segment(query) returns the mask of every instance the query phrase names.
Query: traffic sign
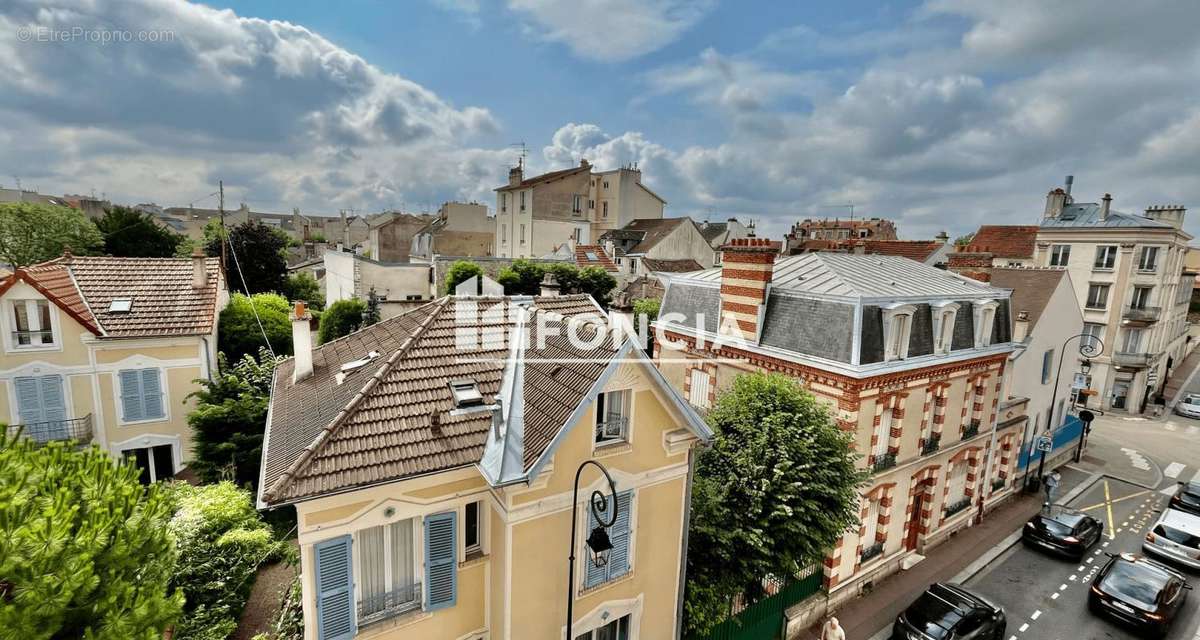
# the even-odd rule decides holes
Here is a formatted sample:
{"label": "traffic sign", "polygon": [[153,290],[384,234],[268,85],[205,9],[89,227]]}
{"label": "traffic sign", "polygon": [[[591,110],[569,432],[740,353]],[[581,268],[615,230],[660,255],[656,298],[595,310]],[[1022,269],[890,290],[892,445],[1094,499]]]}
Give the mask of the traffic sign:
{"label": "traffic sign", "polygon": [[1053,441],[1051,437],[1043,435],[1044,436],[1039,436],[1036,442],[1036,450],[1043,452],[1051,452],[1053,449]]}

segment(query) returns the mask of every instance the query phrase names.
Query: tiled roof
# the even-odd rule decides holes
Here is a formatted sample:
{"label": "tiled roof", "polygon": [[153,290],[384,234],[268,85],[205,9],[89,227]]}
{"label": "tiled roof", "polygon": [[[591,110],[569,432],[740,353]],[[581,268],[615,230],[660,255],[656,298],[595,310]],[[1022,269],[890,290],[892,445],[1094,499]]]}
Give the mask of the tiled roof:
{"label": "tiled roof", "polygon": [[[113,338],[150,337],[211,334],[216,324],[219,283],[222,276],[218,258],[205,258],[209,275],[207,285],[202,289],[193,288],[193,264],[191,258],[145,258],[65,256],[51,261],[19,270],[8,278],[0,288],[0,294],[19,280],[30,283],[96,335]],[[109,312],[111,301],[128,297],[132,302],[129,312]]]}
{"label": "tiled roof", "polygon": [[[473,379],[486,404],[495,401],[513,364],[510,330],[522,323],[530,329],[530,343],[536,345],[540,327],[559,332],[543,348],[529,347],[521,360],[522,375],[514,377],[521,386],[523,442],[517,456],[521,474],[542,456],[618,350],[610,335],[586,354],[577,353],[567,342],[566,318],[603,317],[589,296],[534,297],[527,307],[505,297],[447,297],[313,349],[313,375],[293,384],[294,359],[286,360],[276,368],[263,460],[261,501],[266,504],[289,502],[340,490],[481,463],[494,417],[492,410],[456,411],[448,381]],[[339,385],[337,378],[344,364],[372,353],[379,353],[370,363],[348,372]],[[464,335],[481,339],[473,346],[463,346]]]}
{"label": "tiled roof", "polygon": [[1064,269],[1042,268],[992,268],[990,284],[996,287],[1013,290],[1011,301],[1012,316],[1014,320],[1021,311],[1028,312],[1029,329],[1033,329],[1061,280],[1069,276]]}
{"label": "tiled roof", "polygon": [[703,266],[697,261],[693,259],[661,259],[643,258],[642,263],[649,271],[656,272],[684,273],[703,270]]}
{"label": "tiled roof", "polygon": [[706,222],[700,225],[701,234],[710,244],[715,240],[723,236],[728,230],[728,222]]}
{"label": "tiled roof", "polygon": [[934,240],[927,241],[889,240],[865,240],[855,239],[837,240],[812,239],[804,241],[799,247],[792,247],[793,255],[819,251],[852,252],[860,246],[863,253],[877,255],[887,255],[905,257],[918,262],[924,262],[945,245],[941,242]]}
{"label": "tiled roof", "polygon": [[[646,253],[667,237],[681,224],[689,223],[695,224],[689,217],[676,218],[635,219],[620,229],[611,230],[601,235],[599,241],[603,243],[608,240],[618,243],[617,255],[638,254]],[[631,241],[637,243],[622,249],[620,245]]]}
{"label": "tiled roof", "polygon": [[[601,245],[577,245],[575,249],[575,261],[577,266],[581,268],[596,266],[604,268],[607,271],[614,272],[618,271],[616,266]],[[588,257],[590,253],[592,257]]]}
{"label": "tiled roof", "polygon": [[517,185],[506,185],[496,188],[495,191],[503,191],[530,187],[540,184],[567,177],[582,172],[591,172],[591,166],[579,166],[567,169],[550,172],[527,178]]}
{"label": "tiled roof", "polygon": [[1100,219],[1100,205],[1096,203],[1074,203],[1065,206],[1060,214],[1055,217],[1043,219],[1040,226],[1045,229],[1083,227],[1118,228],[1144,228],[1167,229],[1173,228],[1170,224],[1139,215],[1129,214],[1111,210],[1105,220]]}
{"label": "tiled roof", "polygon": [[971,240],[968,251],[982,251],[992,253],[995,257],[1004,258],[1016,258],[1031,259],[1034,254],[1037,234],[1040,226],[1034,225],[982,225]]}

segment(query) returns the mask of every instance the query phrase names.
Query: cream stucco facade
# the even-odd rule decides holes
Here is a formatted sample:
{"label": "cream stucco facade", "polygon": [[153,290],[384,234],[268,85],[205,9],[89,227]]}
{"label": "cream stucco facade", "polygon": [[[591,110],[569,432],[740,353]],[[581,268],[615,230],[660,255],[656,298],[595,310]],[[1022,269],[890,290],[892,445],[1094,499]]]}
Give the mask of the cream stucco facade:
{"label": "cream stucco facade", "polygon": [[[623,619],[631,640],[676,638],[691,458],[697,438],[683,428],[686,419],[644,361],[622,363],[602,384],[601,392],[631,391],[628,435],[623,443],[599,445],[595,442],[596,407],[588,405],[566,429],[549,463],[530,484],[492,487],[475,465],[297,502],[298,536],[302,554],[305,638],[320,639],[315,578],[316,550],[323,542],[351,535],[354,549],[354,584],[359,584],[363,570],[360,540],[376,526],[397,523],[414,537],[402,552],[413,567],[415,582],[422,583],[426,577],[424,523],[441,514],[456,513],[456,595],[453,604],[432,610],[421,599],[413,608],[364,624],[361,599],[356,594],[355,638],[454,640],[562,640],[565,629],[572,491],[576,470],[585,459],[596,459],[611,472],[619,493],[630,492],[628,572],[587,589],[582,588],[589,556],[583,542],[588,530],[587,500],[594,490],[608,490],[594,467],[583,471],[576,516],[574,610],[573,637]],[[467,548],[469,522],[478,521],[477,548]],[[468,516],[468,508],[479,514],[477,521]]]}

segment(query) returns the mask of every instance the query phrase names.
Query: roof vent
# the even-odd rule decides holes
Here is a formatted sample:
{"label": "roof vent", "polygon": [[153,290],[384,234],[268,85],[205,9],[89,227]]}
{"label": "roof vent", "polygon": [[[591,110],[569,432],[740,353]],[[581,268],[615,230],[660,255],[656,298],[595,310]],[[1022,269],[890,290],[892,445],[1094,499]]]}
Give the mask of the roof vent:
{"label": "roof vent", "polygon": [[112,313],[128,313],[131,311],[132,303],[132,298],[116,298],[111,301],[108,311]]}
{"label": "roof vent", "polygon": [[459,379],[449,381],[449,386],[452,393],[455,406],[459,408],[474,406],[478,406],[483,404],[483,398],[478,389],[477,384],[474,380],[466,379]]}
{"label": "roof vent", "polygon": [[353,371],[368,364],[380,355],[378,351],[370,351],[367,355],[362,358],[349,362],[345,363],[339,368],[342,373]]}

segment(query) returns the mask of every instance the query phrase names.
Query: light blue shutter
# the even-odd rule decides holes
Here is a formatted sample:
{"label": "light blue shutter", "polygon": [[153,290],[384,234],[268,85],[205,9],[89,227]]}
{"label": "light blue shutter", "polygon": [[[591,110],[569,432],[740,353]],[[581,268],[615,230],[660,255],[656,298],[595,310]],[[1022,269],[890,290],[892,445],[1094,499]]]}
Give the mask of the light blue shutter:
{"label": "light blue shutter", "polygon": [[348,640],[355,635],[352,563],[351,551],[352,547],[351,536],[347,535],[315,544],[318,640]]}
{"label": "light blue shutter", "polygon": [[425,551],[426,609],[430,611],[452,606],[456,603],[457,592],[456,553],[457,513],[452,511],[425,517]]}
{"label": "light blue shutter", "polygon": [[628,491],[617,495],[619,507],[617,516],[613,526],[608,530],[613,547],[608,564],[608,579],[611,580],[626,574],[630,568],[631,515],[632,491]]}
{"label": "light blue shutter", "polygon": [[[584,541],[582,550],[582,555],[584,559],[584,588],[589,588],[599,585],[607,580],[608,569],[607,565],[598,568],[592,560],[591,552]],[[583,534],[583,539],[585,540],[599,524],[592,511],[590,498],[583,503],[588,515],[588,525]],[[606,519],[611,505],[606,497],[606,509],[605,513]]]}
{"label": "light blue shutter", "polygon": [[163,418],[165,414],[163,408],[163,400],[160,379],[160,373],[158,369],[143,369],[141,373],[142,381],[142,399],[143,419]]}
{"label": "light blue shutter", "polygon": [[19,377],[14,379],[18,404],[18,416],[21,423],[27,425],[43,421],[40,386],[37,378],[27,377]]}
{"label": "light blue shutter", "polygon": [[42,419],[48,423],[44,432],[47,438],[53,440],[67,439],[68,429],[65,421],[67,417],[63,387],[63,377],[58,375],[40,376],[39,380],[41,393]]}
{"label": "light blue shutter", "polygon": [[119,380],[122,405],[123,420],[127,422],[138,421],[144,419],[142,404],[141,377],[137,370],[121,370],[119,374]]}

